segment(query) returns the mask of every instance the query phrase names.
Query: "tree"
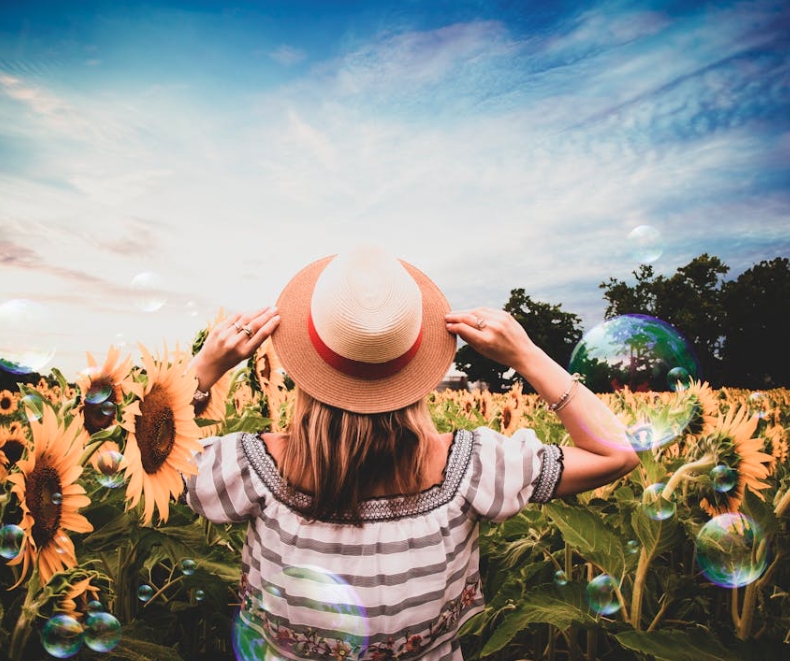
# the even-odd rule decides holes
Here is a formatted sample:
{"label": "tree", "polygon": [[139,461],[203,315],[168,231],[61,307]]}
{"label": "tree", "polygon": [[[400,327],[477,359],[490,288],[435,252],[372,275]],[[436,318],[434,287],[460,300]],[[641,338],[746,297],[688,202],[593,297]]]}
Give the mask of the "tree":
{"label": "tree", "polygon": [[770,261],[762,261],[743,273],[734,281],[728,282],[724,288],[723,302],[726,313],[726,327],[722,351],[725,377],[728,385],[753,389],[790,386],[790,319],[787,309],[790,298],[790,260],[786,258],[776,258]]}
{"label": "tree", "polygon": [[[525,292],[523,288],[511,289],[510,297],[503,309],[514,317],[526,330],[535,343],[560,364],[567,365],[574,348],[582,336],[580,316],[562,310],[560,306],[532,300]],[[509,389],[515,381],[523,382],[526,392],[531,388],[519,374],[510,375],[508,367],[480,355],[469,346],[464,344],[457,352],[455,361],[457,368],[466,373],[470,381],[481,381],[486,383],[491,391],[500,392]]]}

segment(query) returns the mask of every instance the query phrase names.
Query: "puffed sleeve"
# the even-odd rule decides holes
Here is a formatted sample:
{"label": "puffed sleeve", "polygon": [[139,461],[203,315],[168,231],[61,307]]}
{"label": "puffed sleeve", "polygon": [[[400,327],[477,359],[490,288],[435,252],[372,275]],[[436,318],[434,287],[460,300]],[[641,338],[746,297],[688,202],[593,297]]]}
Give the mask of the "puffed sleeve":
{"label": "puffed sleeve", "polygon": [[530,502],[544,503],[553,498],[562,473],[563,456],[561,447],[542,443],[532,429],[520,429],[509,438],[487,427],[482,427],[474,431],[474,443],[470,466],[467,499],[473,511],[482,518],[497,521],[502,521],[518,513]]}
{"label": "puffed sleeve", "polygon": [[222,436],[210,437],[202,441],[204,451],[196,457],[197,474],[186,478],[186,503],[198,514],[215,523],[240,522],[256,515],[264,505],[267,492],[263,482],[251,465],[242,441],[242,433],[235,433]]}

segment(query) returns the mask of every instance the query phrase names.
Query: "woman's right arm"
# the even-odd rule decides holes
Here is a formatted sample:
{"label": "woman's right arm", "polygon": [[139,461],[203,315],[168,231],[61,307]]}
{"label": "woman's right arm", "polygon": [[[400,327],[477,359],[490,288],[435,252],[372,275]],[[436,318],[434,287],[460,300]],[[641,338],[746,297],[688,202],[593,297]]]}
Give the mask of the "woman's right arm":
{"label": "woman's right arm", "polygon": [[590,490],[611,482],[633,470],[639,463],[638,456],[627,439],[624,426],[600,398],[578,381],[532,341],[522,326],[509,314],[501,310],[479,308],[474,310],[449,313],[446,318],[448,331],[455,333],[481,354],[518,372],[549,405],[554,405],[555,412],[569,433],[573,446],[564,447],[564,469],[556,493],[558,497]]}

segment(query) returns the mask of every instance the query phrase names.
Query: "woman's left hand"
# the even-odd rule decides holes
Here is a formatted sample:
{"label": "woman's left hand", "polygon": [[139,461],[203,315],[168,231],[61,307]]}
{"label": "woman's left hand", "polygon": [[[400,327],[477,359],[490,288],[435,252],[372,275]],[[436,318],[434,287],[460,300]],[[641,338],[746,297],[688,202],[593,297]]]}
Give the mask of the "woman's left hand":
{"label": "woman's left hand", "polygon": [[237,313],[222,321],[210,331],[201,349],[192,362],[198,381],[198,388],[203,391],[208,391],[211,387],[223,374],[251,356],[272,333],[279,323],[280,318],[275,307],[266,307],[249,314]]}

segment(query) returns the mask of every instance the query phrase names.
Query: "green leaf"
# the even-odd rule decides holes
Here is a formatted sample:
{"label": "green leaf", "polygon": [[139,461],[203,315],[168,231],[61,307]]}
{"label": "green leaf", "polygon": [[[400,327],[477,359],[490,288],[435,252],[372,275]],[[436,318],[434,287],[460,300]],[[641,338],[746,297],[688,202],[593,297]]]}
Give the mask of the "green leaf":
{"label": "green leaf", "polygon": [[647,553],[650,558],[657,556],[673,547],[676,543],[678,536],[678,525],[675,517],[662,520],[655,520],[649,517],[639,508],[633,512],[631,522],[636,535],[642,547]]}
{"label": "green leaf", "polygon": [[587,560],[594,563],[604,571],[617,579],[623,575],[625,567],[625,553],[620,535],[606,525],[600,515],[591,510],[571,506],[558,501],[544,505],[544,511],[561,532],[564,540]]}
{"label": "green leaf", "polygon": [[584,587],[577,583],[570,583],[562,588],[544,586],[526,594],[517,609],[506,615],[502,622],[493,633],[483,648],[481,656],[492,654],[503,649],[531,624],[543,623],[552,625],[562,630],[566,630],[573,624],[592,624],[596,621],[590,614],[584,598]]}
{"label": "green leaf", "polygon": [[631,630],[614,635],[618,642],[624,647],[646,655],[650,655],[658,661],[739,661],[739,657],[733,655],[725,649],[716,637],[709,632],[701,629],[694,629],[689,631],[671,630],[647,632]]}

